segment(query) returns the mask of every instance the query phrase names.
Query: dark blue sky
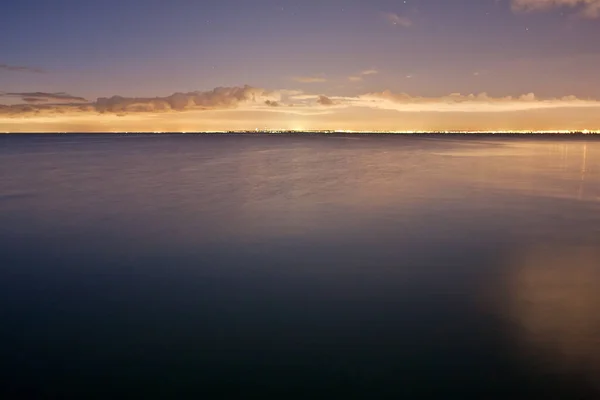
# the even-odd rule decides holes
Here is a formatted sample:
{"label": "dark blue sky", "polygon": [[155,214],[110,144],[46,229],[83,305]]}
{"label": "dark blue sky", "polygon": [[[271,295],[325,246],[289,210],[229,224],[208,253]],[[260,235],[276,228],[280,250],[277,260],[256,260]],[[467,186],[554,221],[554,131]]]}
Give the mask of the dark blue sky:
{"label": "dark blue sky", "polygon": [[[593,20],[576,20],[559,12],[573,10],[517,15],[511,11],[508,1],[480,0],[339,1],[239,0],[168,1],[154,0],[107,0],[100,2],[69,0],[21,0],[7,2],[0,17],[0,34],[3,39],[0,63],[40,67],[57,76],[44,76],[48,89],[71,90],[52,85],[67,81],[66,73],[73,78],[73,85],[90,94],[105,92],[135,94],[204,88],[225,84],[251,84],[281,87],[289,84],[288,77],[296,75],[333,74],[346,75],[367,68],[376,68],[393,76],[428,75],[428,82],[411,81],[407,86],[424,93],[445,92],[451,89],[466,91],[480,82],[471,82],[466,78],[479,70],[516,69],[502,64],[530,58],[536,66],[559,64],[566,57],[579,57],[600,52],[600,22]],[[549,83],[544,77],[517,71],[515,78],[524,91],[534,90]],[[411,28],[396,29],[385,21],[384,13],[394,13],[412,20]],[[492,92],[513,89],[511,82],[495,83],[496,78],[488,83]],[[586,95],[598,94],[599,87],[574,86]],[[0,76],[0,84],[5,86],[21,77]],[[8,87],[9,90],[31,90],[40,88]],[[384,87],[395,89],[399,84],[391,82]],[[572,79],[566,73],[557,79]],[[576,72],[570,65],[564,72]],[[450,77],[455,83],[443,80]],[[558,84],[557,91],[565,90]]]}

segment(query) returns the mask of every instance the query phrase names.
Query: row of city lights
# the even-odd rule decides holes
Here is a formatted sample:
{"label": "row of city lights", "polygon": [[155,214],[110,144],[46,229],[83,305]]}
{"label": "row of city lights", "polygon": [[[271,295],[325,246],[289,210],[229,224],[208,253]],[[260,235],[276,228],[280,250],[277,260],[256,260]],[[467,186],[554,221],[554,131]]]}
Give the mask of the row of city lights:
{"label": "row of city lights", "polygon": [[[306,130],[284,129],[257,129],[253,130],[237,130],[215,131],[113,131],[109,133],[122,133],[126,134],[145,133],[153,133],[157,134],[162,133],[352,133],[365,134],[369,133],[380,134],[488,134],[525,134],[529,135],[536,134],[588,134],[593,135],[600,134],[600,130],[540,130]],[[2,133],[8,134],[13,133],[6,131]],[[68,132],[55,132],[58,133],[70,133]]]}

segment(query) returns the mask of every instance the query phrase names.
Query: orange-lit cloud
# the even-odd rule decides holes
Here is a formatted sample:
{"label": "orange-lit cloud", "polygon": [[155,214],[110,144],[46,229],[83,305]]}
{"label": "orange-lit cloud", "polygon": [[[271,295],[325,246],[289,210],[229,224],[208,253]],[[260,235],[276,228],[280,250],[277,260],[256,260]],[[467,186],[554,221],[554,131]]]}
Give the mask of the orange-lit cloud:
{"label": "orange-lit cloud", "polygon": [[371,75],[378,74],[379,72],[378,70],[372,69],[368,69],[370,70],[365,70],[361,72],[361,75]]}
{"label": "orange-lit cloud", "polygon": [[[32,104],[0,105],[0,116],[23,116],[41,114],[63,114],[83,112],[105,114],[126,114],[178,112],[210,110],[245,109],[258,109],[265,106],[272,107],[283,105],[308,108],[312,107],[337,105],[339,109],[356,107],[391,110],[402,112],[463,112],[467,113],[523,111],[556,108],[600,108],[600,102],[596,100],[586,100],[571,96],[556,98],[538,98],[532,93],[517,96],[493,97],[485,93],[464,95],[459,93],[454,93],[439,97],[428,97],[414,96],[404,93],[395,93],[388,90],[354,96],[330,96],[306,93],[290,90],[267,90],[246,85],[241,87],[221,87],[202,92],[177,93],[164,97],[139,98],[116,96],[100,98],[95,102],[78,104],[86,99],[61,93],[11,93],[6,95],[17,95],[30,103],[55,100],[53,104]],[[281,112],[296,112],[282,108]]]}
{"label": "orange-lit cloud", "polygon": [[[123,115],[139,113],[157,113],[217,109],[228,109],[235,108],[245,103],[266,104],[271,106],[280,99],[281,94],[277,92],[270,92],[266,90],[247,86],[241,87],[220,87],[209,91],[201,92],[177,93],[164,97],[142,98],[115,96],[108,98],[98,98],[96,102],[91,103],[83,98],[62,93],[6,93],[2,96],[18,97],[30,104],[0,105],[0,116],[15,117],[24,117],[89,113],[112,114]],[[38,104],[41,102],[47,102],[47,104]]]}
{"label": "orange-lit cloud", "polygon": [[587,18],[600,18],[600,0],[512,0],[512,7],[514,11],[521,12],[540,11],[544,11],[560,7],[580,8],[580,15]]}
{"label": "orange-lit cloud", "polygon": [[500,112],[523,111],[554,108],[588,107],[600,108],[600,102],[595,100],[583,100],[573,96],[566,96],[561,98],[539,99],[532,93],[526,94],[516,97],[511,96],[503,97],[491,97],[485,93],[464,95],[459,93],[455,93],[445,96],[436,98],[416,97],[403,93],[394,93],[390,91],[371,93],[353,98],[339,98],[356,106],[394,110],[404,112],[465,112],[469,113],[482,112]]}
{"label": "orange-lit cloud", "polygon": [[221,87],[208,91],[177,93],[164,97],[149,97],[145,98],[114,96],[87,103],[75,102],[80,97],[58,93],[17,93],[27,104],[0,105],[0,131],[21,131],[29,129],[37,131],[60,130],[72,131],[76,129],[93,131],[120,130],[142,131],[151,130],[204,130],[251,129],[261,127],[294,129],[299,126],[315,129],[354,129],[359,130],[416,129],[463,129],[480,130],[501,128],[514,129],[564,129],[575,126],[591,129],[600,129],[600,101],[567,96],[558,98],[539,98],[532,93],[518,96],[493,97],[485,93],[475,94],[453,94],[437,97],[424,97],[386,91],[347,96],[307,93],[297,90],[270,90],[248,86]]}
{"label": "orange-lit cloud", "polygon": [[96,107],[92,104],[27,104],[5,105],[0,104],[0,119],[5,118],[31,118],[43,116],[61,115],[66,116],[72,116],[84,113],[84,114],[97,113]]}
{"label": "orange-lit cloud", "polygon": [[268,100],[275,101],[279,100],[279,95],[273,92],[269,92],[263,89],[255,88],[247,85],[242,87],[222,87],[216,88],[211,91],[202,92],[176,93],[166,97],[144,98],[130,98],[118,96],[114,96],[109,98],[99,98],[95,104],[96,110],[101,113],[107,112],[113,113],[155,112],[192,110],[233,108],[243,103],[250,102],[259,103],[263,103]]}
{"label": "orange-lit cloud", "polygon": [[322,95],[320,95],[317,100],[317,103],[324,106],[332,106],[336,104],[333,100],[326,96]]}
{"label": "orange-lit cloud", "polygon": [[368,69],[370,70],[365,70],[360,72],[359,74],[351,76],[348,77],[349,80],[353,82],[357,82],[362,81],[364,76],[373,75],[375,75],[379,73],[379,71],[374,69]]}
{"label": "orange-lit cloud", "polygon": [[304,83],[316,83],[327,82],[326,78],[314,76],[316,77],[309,76],[305,77],[301,76],[297,77],[294,77],[293,80],[297,82]]}

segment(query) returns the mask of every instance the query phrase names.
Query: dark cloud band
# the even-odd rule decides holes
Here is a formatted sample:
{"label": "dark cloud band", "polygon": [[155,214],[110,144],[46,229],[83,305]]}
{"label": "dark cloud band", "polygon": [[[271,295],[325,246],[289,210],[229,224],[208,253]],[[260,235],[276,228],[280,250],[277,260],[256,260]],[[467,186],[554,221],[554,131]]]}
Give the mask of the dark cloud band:
{"label": "dark cloud band", "polygon": [[62,103],[64,102],[71,103],[75,102],[80,103],[86,103],[89,101],[82,97],[73,96],[63,92],[52,93],[38,92],[13,92],[1,94],[2,96],[9,97],[20,97],[24,101],[28,103],[47,102],[58,102]]}
{"label": "dark cloud band", "polygon": [[45,71],[41,69],[33,67],[22,66],[18,66],[0,63],[0,71],[5,70],[3,71],[20,72],[40,73],[44,73]]}

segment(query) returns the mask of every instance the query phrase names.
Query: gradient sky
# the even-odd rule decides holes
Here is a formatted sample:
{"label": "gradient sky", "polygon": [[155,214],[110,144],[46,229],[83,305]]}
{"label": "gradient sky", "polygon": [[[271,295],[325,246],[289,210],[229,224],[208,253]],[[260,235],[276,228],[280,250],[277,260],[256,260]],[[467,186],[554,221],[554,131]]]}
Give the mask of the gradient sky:
{"label": "gradient sky", "polygon": [[[475,129],[600,129],[600,0],[302,0],[185,0],[106,0],[100,3],[69,0],[21,0],[4,3],[0,19],[0,131],[206,130],[270,128],[299,129]],[[167,96],[182,93],[177,99]]]}

